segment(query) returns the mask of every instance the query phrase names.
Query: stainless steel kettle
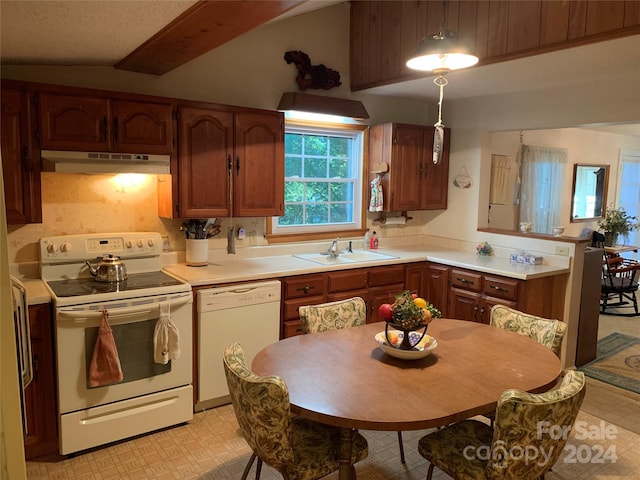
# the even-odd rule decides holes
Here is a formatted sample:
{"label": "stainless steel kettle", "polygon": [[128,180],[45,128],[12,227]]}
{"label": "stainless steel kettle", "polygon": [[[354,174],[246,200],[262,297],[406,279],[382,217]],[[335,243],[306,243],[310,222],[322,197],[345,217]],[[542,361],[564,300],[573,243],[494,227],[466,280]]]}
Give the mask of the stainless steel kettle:
{"label": "stainless steel kettle", "polygon": [[109,254],[101,257],[97,257],[98,263],[96,267],[92,266],[89,260],[85,262],[89,269],[90,273],[94,276],[96,281],[101,282],[115,283],[126,280],[127,278],[126,268],[120,257]]}

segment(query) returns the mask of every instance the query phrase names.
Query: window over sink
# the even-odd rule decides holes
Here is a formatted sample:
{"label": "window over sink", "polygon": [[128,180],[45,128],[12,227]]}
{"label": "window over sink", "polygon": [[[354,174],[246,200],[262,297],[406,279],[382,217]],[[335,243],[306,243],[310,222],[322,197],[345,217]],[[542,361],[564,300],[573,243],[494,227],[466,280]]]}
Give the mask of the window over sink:
{"label": "window over sink", "polygon": [[284,235],[321,234],[338,234],[363,228],[363,149],[366,126],[350,124],[322,124],[314,122],[287,121],[285,128],[285,216],[272,218],[270,234],[274,236]]}

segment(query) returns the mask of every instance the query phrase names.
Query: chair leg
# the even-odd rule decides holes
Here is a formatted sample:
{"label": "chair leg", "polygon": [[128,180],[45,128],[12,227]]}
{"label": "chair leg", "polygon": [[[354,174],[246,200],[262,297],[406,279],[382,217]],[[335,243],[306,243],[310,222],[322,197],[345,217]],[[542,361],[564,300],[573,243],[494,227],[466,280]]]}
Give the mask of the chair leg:
{"label": "chair leg", "polygon": [[434,464],[430,464],[428,470],[426,480],[431,480],[432,478],[434,468]]}
{"label": "chair leg", "polygon": [[[257,458],[257,454],[253,451],[252,454],[244,470],[242,475],[241,480],[246,480],[246,479],[255,459]],[[261,463],[261,459],[258,459],[259,464]]]}
{"label": "chair leg", "polygon": [[402,433],[403,432],[399,431],[397,433],[400,453],[401,463],[404,464],[406,463],[403,445]]}
{"label": "chair leg", "polygon": [[256,468],[256,473],[255,480],[259,480],[261,475],[261,470],[263,463],[263,461],[258,457]]}

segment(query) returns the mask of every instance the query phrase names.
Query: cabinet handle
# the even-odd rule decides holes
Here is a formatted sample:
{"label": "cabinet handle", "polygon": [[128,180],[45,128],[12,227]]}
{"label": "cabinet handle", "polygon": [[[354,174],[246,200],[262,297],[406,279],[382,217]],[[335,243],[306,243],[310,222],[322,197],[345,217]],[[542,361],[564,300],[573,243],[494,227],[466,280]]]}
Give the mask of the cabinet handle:
{"label": "cabinet handle", "polygon": [[461,283],[466,284],[473,284],[474,282],[465,278],[458,277],[455,279]]}
{"label": "cabinet handle", "polygon": [[298,291],[303,291],[306,295],[309,291],[310,290],[316,288],[313,286],[306,285],[308,286],[301,287],[296,290]]}
{"label": "cabinet handle", "polygon": [[236,173],[237,177],[239,175],[240,167],[240,159],[238,155],[236,158]]}
{"label": "cabinet handle", "polygon": [[419,165],[419,173],[418,171],[419,177],[421,177],[423,176],[424,168],[423,162],[420,162]]}
{"label": "cabinet handle", "polygon": [[37,356],[34,356],[32,360],[33,372],[33,378],[34,382],[38,382],[39,372],[39,360]]}
{"label": "cabinet handle", "polygon": [[484,315],[485,309],[483,306],[480,310],[480,323],[484,323]]}
{"label": "cabinet handle", "polygon": [[499,286],[493,285],[489,285],[489,288],[493,289],[498,291],[507,293],[509,291],[507,288]]}
{"label": "cabinet handle", "polygon": [[103,141],[105,142],[107,141],[108,129],[108,123],[106,115],[104,118],[103,116],[102,127]]}
{"label": "cabinet handle", "polygon": [[230,175],[232,170],[232,158],[230,154],[229,154],[227,159],[228,161],[227,167],[228,171],[229,176]]}
{"label": "cabinet handle", "polygon": [[473,321],[477,322],[477,316],[478,310],[479,308],[477,304],[475,305],[474,306],[474,310]]}
{"label": "cabinet handle", "polygon": [[22,149],[22,163],[23,169],[25,172],[29,172],[32,170],[31,167],[31,163],[29,160],[29,150],[27,146],[23,146]]}
{"label": "cabinet handle", "polygon": [[119,131],[118,118],[114,118],[114,134],[115,142],[118,143],[119,141]]}

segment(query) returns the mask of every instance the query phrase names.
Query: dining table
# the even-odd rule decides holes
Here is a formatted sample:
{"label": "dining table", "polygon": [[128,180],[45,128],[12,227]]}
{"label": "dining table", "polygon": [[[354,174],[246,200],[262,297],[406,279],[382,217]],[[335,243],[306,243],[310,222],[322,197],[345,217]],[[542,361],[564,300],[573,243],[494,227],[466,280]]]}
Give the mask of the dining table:
{"label": "dining table", "polygon": [[365,324],[361,326],[290,337],[265,347],[253,358],[252,369],[257,375],[277,375],[284,380],[288,388],[292,413],[322,423],[339,427],[341,432],[339,480],[355,479],[355,470],[351,462],[352,435],[356,430],[402,431],[426,429],[442,426],[494,410],[501,395],[506,389],[517,389],[536,393],[554,387],[561,372],[561,361],[551,350],[526,336],[482,323],[451,319],[437,318],[429,324],[427,333],[437,341],[437,346],[424,358],[407,360],[390,356],[381,349],[375,338],[376,334],[385,330],[385,322]]}

